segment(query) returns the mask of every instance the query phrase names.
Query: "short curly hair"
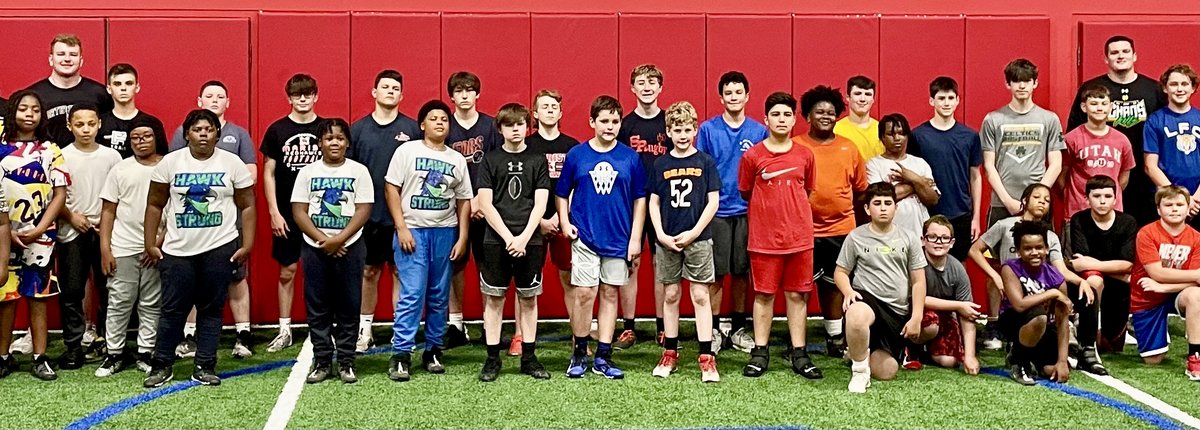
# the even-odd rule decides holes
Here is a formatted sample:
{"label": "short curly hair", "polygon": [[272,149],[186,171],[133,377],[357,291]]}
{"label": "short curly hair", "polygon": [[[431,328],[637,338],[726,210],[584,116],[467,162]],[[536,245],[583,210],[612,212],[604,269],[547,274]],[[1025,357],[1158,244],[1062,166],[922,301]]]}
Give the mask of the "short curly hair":
{"label": "short curly hair", "polygon": [[821,102],[827,102],[833,105],[836,115],[839,116],[845,111],[846,107],[844,100],[839,90],[823,85],[819,85],[805,92],[801,97],[801,112],[803,116],[807,118],[815,105]]}

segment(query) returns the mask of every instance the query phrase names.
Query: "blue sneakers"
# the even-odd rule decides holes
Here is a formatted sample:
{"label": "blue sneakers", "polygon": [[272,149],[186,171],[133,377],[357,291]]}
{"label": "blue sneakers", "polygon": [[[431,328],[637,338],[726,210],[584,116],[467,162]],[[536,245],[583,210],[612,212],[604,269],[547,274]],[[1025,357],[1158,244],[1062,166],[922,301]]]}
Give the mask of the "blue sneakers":
{"label": "blue sneakers", "polygon": [[623,379],[624,375],[623,371],[615,366],[610,360],[610,358],[605,358],[597,356],[594,360],[592,367],[592,372],[603,376],[609,379]]}
{"label": "blue sneakers", "polygon": [[581,357],[572,355],[566,374],[570,378],[582,378],[586,373],[588,365],[586,361],[587,357],[585,356]]}

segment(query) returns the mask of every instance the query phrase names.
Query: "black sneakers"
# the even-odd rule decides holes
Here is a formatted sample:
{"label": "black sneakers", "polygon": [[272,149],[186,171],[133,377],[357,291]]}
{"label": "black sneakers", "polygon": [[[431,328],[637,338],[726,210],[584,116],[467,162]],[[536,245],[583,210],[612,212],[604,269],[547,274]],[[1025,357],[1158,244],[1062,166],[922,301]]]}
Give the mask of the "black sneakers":
{"label": "black sneakers", "polygon": [[6,377],[15,371],[17,367],[16,357],[11,355],[7,358],[0,357],[0,378]]}
{"label": "black sneakers", "polygon": [[462,346],[468,345],[470,340],[465,330],[465,325],[464,329],[460,329],[456,326],[452,325],[448,325],[445,332],[444,338],[445,348],[450,349]]}
{"label": "black sneakers", "polygon": [[388,373],[389,379],[399,382],[407,381],[410,379],[411,355],[406,353],[398,353],[393,355],[389,363]]}
{"label": "black sneakers", "polygon": [[1095,346],[1091,346],[1082,349],[1077,355],[1077,368],[1086,372],[1098,375],[1108,375],[1108,372],[1101,361]]}
{"label": "black sneakers", "polygon": [[528,359],[522,358],[521,363],[520,372],[527,375],[540,380],[550,379],[550,374],[535,356]]}
{"label": "black sneakers", "polygon": [[194,381],[207,386],[219,386],[221,382],[220,376],[216,375],[213,368],[209,366],[196,366],[191,378]]}
{"label": "black sneakers", "polygon": [[144,377],[143,384],[144,388],[156,388],[161,386],[173,379],[173,367],[155,364],[145,378]]}
{"label": "black sneakers", "polygon": [[70,370],[81,369],[86,362],[86,351],[80,346],[70,348],[57,359],[59,369]]}
{"label": "black sneakers", "polygon": [[57,373],[50,364],[48,358],[43,354],[35,357],[32,364],[31,373],[36,377],[44,381],[52,381],[57,379]]}
{"label": "black sneakers", "polygon": [[305,381],[309,384],[313,384],[323,382],[331,377],[332,372],[330,363],[314,363],[307,376]]}
{"label": "black sneakers", "polygon": [[483,365],[478,379],[483,382],[491,382],[496,380],[501,370],[501,360],[497,357],[488,357]]}
{"label": "black sneakers", "polygon": [[845,357],[846,343],[844,335],[827,337],[826,346],[827,356],[834,358],[841,358]]}
{"label": "black sneakers", "polygon": [[107,354],[94,374],[97,377],[106,377],[111,376],[124,370],[130,362],[128,358],[118,354]]}
{"label": "black sneakers", "polygon": [[339,365],[339,378],[343,383],[348,384],[356,383],[358,379],[356,375],[356,369],[354,364],[350,363],[343,363]]}
{"label": "black sneakers", "polygon": [[434,374],[441,374],[445,373],[445,368],[442,363],[443,353],[441,349],[437,348],[433,348],[424,352],[422,356],[423,367],[427,371]]}
{"label": "black sneakers", "polygon": [[790,355],[793,372],[802,376],[808,379],[823,379],[823,372],[813,364],[806,351],[802,349],[793,349]]}
{"label": "black sneakers", "polygon": [[1028,386],[1035,385],[1036,383],[1027,365],[1017,364],[1010,365],[1010,378],[1019,383]]}
{"label": "black sneakers", "polygon": [[769,355],[768,348],[764,346],[756,346],[750,351],[751,357],[743,370],[743,375],[747,377],[758,377],[764,374],[769,366]]}

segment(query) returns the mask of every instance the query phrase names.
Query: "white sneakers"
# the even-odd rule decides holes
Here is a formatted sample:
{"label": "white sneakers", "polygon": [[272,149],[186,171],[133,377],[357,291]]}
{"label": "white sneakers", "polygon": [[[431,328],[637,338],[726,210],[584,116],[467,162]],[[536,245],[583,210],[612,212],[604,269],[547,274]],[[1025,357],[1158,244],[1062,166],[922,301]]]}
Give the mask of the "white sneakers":
{"label": "white sneakers", "polygon": [[267,351],[272,353],[280,351],[292,345],[293,343],[292,334],[290,329],[282,329],[276,337],[272,340],[268,346]]}
{"label": "white sneakers", "polygon": [[865,372],[853,371],[848,387],[849,392],[854,393],[865,393],[871,384],[871,378],[869,370]]}

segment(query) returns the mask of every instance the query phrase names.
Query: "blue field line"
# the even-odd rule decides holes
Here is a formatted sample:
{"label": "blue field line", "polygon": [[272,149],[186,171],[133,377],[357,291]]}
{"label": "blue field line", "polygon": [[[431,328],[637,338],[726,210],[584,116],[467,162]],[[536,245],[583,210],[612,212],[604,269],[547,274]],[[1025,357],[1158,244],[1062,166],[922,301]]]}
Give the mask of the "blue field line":
{"label": "blue field line", "polygon": [[[1113,408],[1129,416],[1150,424],[1162,430],[1183,430],[1184,427],[1173,421],[1156,413],[1132,404],[1124,402],[1093,392],[1068,385],[1046,380],[1037,380],[1038,385],[1092,401],[1098,404]],[[998,368],[982,368],[982,372],[990,375],[1008,378],[1010,375],[1009,371]]]}

